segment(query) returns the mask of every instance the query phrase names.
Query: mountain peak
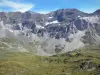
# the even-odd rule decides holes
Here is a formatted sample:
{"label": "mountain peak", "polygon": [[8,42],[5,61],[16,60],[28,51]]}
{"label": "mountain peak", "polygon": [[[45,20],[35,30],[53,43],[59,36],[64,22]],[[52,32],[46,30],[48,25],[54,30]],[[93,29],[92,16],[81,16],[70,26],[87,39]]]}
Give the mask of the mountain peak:
{"label": "mountain peak", "polygon": [[74,8],[70,9],[60,9],[54,12],[62,12],[67,13],[72,12],[76,13],[77,12],[82,12],[80,10]]}
{"label": "mountain peak", "polygon": [[77,9],[73,8],[71,9],[60,9],[56,11],[49,13],[50,16],[52,16],[56,17],[59,22],[66,21],[64,20],[68,21],[71,20],[71,21],[79,16],[86,16],[88,14],[86,13],[85,13]]}
{"label": "mountain peak", "polygon": [[100,15],[100,9],[99,9],[95,11],[94,14]]}

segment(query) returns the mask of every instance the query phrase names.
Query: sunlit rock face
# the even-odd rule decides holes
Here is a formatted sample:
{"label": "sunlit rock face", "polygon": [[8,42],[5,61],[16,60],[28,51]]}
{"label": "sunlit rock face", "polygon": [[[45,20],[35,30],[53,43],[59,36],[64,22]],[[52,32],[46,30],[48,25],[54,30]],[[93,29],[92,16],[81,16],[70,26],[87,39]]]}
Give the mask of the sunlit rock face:
{"label": "sunlit rock face", "polygon": [[[74,50],[85,46],[91,44],[99,45],[100,43],[100,10],[95,11],[95,12],[90,14],[86,13],[83,12],[76,9],[59,9],[61,10],[54,11],[50,13],[46,14],[42,14],[34,12],[28,11],[24,13],[18,12],[0,12],[0,38],[4,38],[5,37],[10,38],[14,38],[21,42],[24,45],[29,45],[31,42],[31,50],[33,50],[33,48],[32,48],[33,46],[36,53],[36,54],[41,55],[52,55],[60,53],[62,53]],[[27,48],[26,51],[28,51]]]}

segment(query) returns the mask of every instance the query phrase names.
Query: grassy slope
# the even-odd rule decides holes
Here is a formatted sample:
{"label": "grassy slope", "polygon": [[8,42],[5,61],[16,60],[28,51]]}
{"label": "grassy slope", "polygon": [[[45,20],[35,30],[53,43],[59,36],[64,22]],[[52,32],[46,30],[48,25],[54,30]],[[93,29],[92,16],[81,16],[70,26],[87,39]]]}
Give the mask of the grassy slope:
{"label": "grassy slope", "polygon": [[0,50],[0,75],[99,75],[100,72],[98,68],[98,71],[97,69],[92,71],[82,70],[80,68],[80,63],[81,65],[82,61],[86,61],[89,60],[98,65],[100,64],[100,50],[84,49],[86,50],[78,50],[70,53],[70,55],[68,54],[61,55],[50,57],[43,57],[37,56],[31,53],[23,53],[15,52],[17,53],[12,52],[8,52],[6,51]]}

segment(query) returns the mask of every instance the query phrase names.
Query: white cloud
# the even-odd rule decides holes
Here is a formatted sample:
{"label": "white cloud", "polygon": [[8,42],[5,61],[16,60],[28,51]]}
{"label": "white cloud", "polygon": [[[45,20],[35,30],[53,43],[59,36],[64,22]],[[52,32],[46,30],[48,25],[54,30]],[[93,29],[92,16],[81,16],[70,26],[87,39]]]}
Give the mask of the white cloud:
{"label": "white cloud", "polygon": [[15,2],[11,0],[1,0],[0,2],[0,6],[4,7],[8,7],[9,8],[13,11],[17,11],[24,12],[29,10],[33,8],[34,6],[34,4],[28,3],[23,3]]}

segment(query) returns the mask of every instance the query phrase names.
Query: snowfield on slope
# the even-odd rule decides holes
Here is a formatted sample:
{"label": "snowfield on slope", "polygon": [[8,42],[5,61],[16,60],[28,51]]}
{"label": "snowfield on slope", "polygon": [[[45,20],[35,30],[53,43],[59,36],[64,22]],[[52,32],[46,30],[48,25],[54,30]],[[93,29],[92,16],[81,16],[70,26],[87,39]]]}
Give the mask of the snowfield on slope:
{"label": "snowfield on slope", "polygon": [[53,24],[60,23],[56,20],[51,22],[46,22],[45,25]]}

